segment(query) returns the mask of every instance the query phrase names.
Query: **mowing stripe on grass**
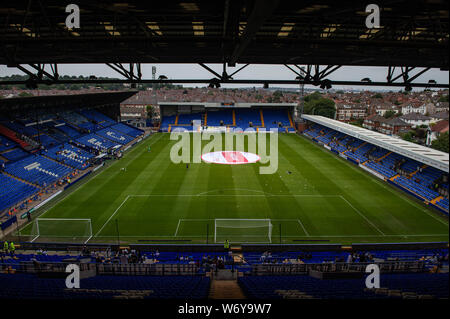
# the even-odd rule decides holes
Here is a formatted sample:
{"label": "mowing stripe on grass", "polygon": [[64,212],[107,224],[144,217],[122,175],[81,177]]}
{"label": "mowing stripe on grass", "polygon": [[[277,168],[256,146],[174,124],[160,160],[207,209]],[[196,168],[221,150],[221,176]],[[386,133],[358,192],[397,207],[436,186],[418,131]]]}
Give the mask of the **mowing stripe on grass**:
{"label": "mowing stripe on grass", "polygon": [[104,228],[114,216],[120,209],[125,203],[129,198],[130,196],[129,194],[125,199],[114,212],[103,225],[100,229],[94,236],[95,237],[97,237],[100,232],[101,234],[101,232]]}
{"label": "mowing stripe on grass", "polygon": [[387,236],[373,223],[363,214],[352,205],[345,197],[341,196],[340,197],[351,207],[363,218],[375,229],[381,234],[384,236]]}

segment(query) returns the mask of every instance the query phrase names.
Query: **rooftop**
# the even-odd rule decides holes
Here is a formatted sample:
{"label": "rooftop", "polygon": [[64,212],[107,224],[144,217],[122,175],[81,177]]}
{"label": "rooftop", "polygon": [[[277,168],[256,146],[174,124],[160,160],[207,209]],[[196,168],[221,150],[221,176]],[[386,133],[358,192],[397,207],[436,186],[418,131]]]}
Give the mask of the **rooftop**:
{"label": "rooftop", "polygon": [[401,139],[345,123],[341,122],[321,116],[304,114],[302,117],[307,120],[317,123],[362,140],[415,160],[449,173],[449,154],[420,145],[405,141]]}

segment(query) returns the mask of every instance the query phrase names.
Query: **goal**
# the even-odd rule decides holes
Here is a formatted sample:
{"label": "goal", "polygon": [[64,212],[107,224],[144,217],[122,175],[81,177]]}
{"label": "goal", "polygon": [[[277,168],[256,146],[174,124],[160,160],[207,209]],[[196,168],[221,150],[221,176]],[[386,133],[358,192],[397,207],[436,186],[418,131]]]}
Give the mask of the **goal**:
{"label": "goal", "polygon": [[33,223],[31,232],[32,238],[31,243],[39,239],[39,241],[51,241],[55,239],[68,241],[69,242],[78,242],[87,243],[92,237],[92,226],[91,219],[71,219],[49,218],[37,218]]}
{"label": "goal", "polygon": [[273,226],[270,219],[215,219],[215,230],[214,234],[215,242],[220,243],[229,240],[230,242],[245,243],[271,243],[272,233],[272,228]]}

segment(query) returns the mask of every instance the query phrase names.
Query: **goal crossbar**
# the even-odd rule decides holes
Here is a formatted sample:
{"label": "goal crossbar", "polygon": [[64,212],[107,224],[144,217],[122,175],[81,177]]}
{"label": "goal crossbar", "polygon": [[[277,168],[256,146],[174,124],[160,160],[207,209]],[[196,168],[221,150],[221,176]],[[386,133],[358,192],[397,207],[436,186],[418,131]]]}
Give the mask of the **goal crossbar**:
{"label": "goal crossbar", "polygon": [[[214,236],[214,241],[218,243],[218,229],[224,228],[240,230],[234,235],[232,231],[224,235],[219,236],[230,237],[228,236],[240,238],[242,242],[244,238],[266,238],[263,242],[267,242],[271,243],[272,231],[273,226],[270,219],[227,219],[223,218],[221,219],[215,219],[214,222],[215,227]],[[254,230],[244,234],[241,233],[243,229]],[[256,229],[266,229],[258,233],[254,231]],[[234,238],[225,238],[229,240]]]}
{"label": "goal crossbar", "polygon": [[[33,227],[36,231],[34,238],[30,241],[33,242],[36,240],[41,236],[50,236],[47,234],[41,234],[41,230],[42,222],[54,222],[55,225],[58,222],[85,222],[88,226],[85,230],[86,234],[80,234],[79,238],[80,237],[87,237],[87,239],[83,243],[87,243],[93,236],[91,219],[73,218],[37,218],[34,222]],[[59,234],[57,235],[53,235],[50,237],[74,237],[74,235],[63,235]]]}

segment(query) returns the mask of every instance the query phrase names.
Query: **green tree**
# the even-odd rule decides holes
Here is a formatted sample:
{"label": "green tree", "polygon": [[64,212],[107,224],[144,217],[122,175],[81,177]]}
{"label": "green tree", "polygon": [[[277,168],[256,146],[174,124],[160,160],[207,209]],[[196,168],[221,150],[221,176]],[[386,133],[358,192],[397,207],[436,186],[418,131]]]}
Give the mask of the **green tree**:
{"label": "green tree", "polygon": [[449,102],[449,95],[444,95],[440,96],[438,101],[441,102]]}
{"label": "green tree", "polygon": [[413,131],[408,131],[407,133],[401,134],[401,138],[406,141],[413,142],[414,142],[414,140],[415,132]]}
{"label": "green tree", "polygon": [[388,119],[394,117],[396,113],[396,112],[392,110],[389,110],[384,113],[384,118]]}
{"label": "green tree", "polygon": [[21,92],[17,95],[20,97],[28,97],[33,96],[33,94],[26,92]]}
{"label": "green tree", "polygon": [[334,101],[330,99],[322,97],[320,93],[315,92],[315,93],[309,95],[304,98],[305,101],[304,106],[304,114],[310,114],[319,115],[330,118],[334,118],[336,110]]}
{"label": "green tree", "polygon": [[448,153],[449,153],[449,132],[445,132],[445,133],[440,134],[438,138],[432,142],[432,143],[431,147],[434,149]]}
{"label": "green tree", "polygon": [[373,95],[372,98],[382,99],[383,97],[381,93],[377,93]]}

